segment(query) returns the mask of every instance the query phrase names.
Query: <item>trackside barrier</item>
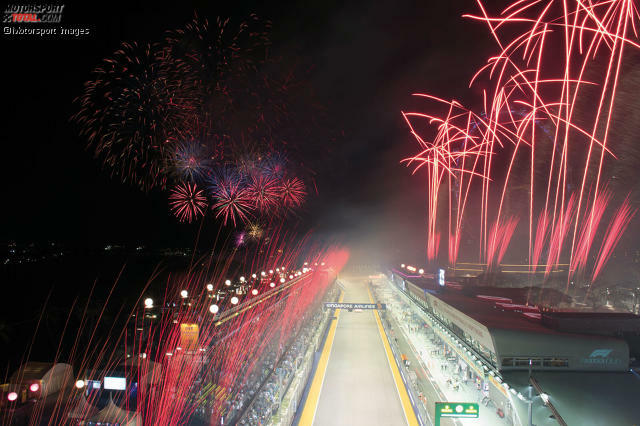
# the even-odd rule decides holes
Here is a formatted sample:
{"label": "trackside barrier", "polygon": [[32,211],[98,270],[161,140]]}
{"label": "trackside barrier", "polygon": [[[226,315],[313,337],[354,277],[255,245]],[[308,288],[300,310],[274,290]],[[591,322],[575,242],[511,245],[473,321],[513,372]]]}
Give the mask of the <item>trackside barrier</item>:
{"label": "trackside barrier", "polygon": [[[267,420],[266,424],[290,425],[295,414],[295,407],[291,413],[291,396],[294,396],[293,401],[294,406],[300,397],[301,391],[296,394],[298,383],[295,384],[293,390],[291,386],[301,376],[308,375],[311,368],[311,359],[320,338],[320,333],[315,333],[313,339],[314,344],[307,346],[307,349],[303,356],[295,360],[296,366],[296,371],[288,377],[285,383],[278,381],[277,402],[277,411]],[[262,391],[266,383],[270,380],[272,376],[277,374],[275,367],[269,375],[265,378],[249,403],[243,409],[234,422],[251,421],[245,418],[250,412],[252,406]],[[302,326],[289,343],[285,352],[281,356],[275,366],[280,366],[286,355],[289,350],[304,328]],[[321,323],[328,323],[328,314],[323,311],[320,303],[316,312],[324,313]],[[330,287],[323,297],[330,297],[331,293],[335,287]],[[308,377],[304,377],[303,383],[307,381]],[[318,329],[322,330],[322,325]]]}
{"label": "trackside barrier", "polygon": [[[280,419],[272,418],[272,424],[285,425],[297,425],[305,404],[311,383],[316,371],[322,349],[326,340],[331,325],[333,320],[333,311],[326,310],[323,320],[323,325],[318,328],[319,332],[315,334],[312,344],[308,345],[307,351],[305,355],[301,373],[295,383],[292,384],[288,392],[290,394],[284,397],[290,401]],[[334,289],[340,290],[340,284],[336,279]],[[339,300],[340,292],[334,296],[334,301]]]}
{"label": "trackside barrier", "polygon": [[[293,376],[286,391],[279,412],[271,420],[271,424],[276,425],[291,425],[299,408],[303,406],[301,400],[307,384],[312,376],[315,364],[317,364],[316,355],[318,352],[318,347],[323,340],[326,333],[322,332],[317,332],[313,339],[313,343],[308,346],[302,362],[298,370],[300,372]],[[329,315],[325,315],[322,321],[322,325],[317,330],[328,330],[328,325],[330,321]]]}

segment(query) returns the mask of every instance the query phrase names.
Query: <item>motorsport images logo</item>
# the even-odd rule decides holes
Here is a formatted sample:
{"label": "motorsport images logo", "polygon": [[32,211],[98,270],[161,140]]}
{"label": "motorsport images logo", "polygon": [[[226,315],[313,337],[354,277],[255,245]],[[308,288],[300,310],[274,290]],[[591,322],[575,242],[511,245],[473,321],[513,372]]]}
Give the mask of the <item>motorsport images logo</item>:
{"label": "motorsport images logo", "polygon": [[60,23],[62,20],[62,15],[65,5],[22,5],[10,4],[5,9],[3,23]]}
{"label": "motorsport images logo", "polygon": [[3,25],[3,36],[17,39],[33,37],[53,39],[78,38],[82,36],[87,36],[92,33],[91,28],[86,27],[66,26],[59,25],[62,21],[63,13],[65,9],[65,4],[10,4],[4,8]]}

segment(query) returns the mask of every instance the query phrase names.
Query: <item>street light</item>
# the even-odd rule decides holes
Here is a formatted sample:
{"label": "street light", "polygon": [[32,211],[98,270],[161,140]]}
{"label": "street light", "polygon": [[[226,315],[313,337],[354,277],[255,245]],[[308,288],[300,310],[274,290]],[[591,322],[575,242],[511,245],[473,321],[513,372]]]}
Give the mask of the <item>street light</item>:
{"label": "street light", "polygon": [[420,273],[418,274],[422,274],[420,275],[424,274],[424,269],[420,268],[418,272]]}
{"label": "street light", "polygon": [[212,304],[211,306],[210,304],[209,311],[213,314],[214,314],[218,313],[219,309],[218,305],[214,304]]}
{"label": "street light", "polygon": [[258,290],[256,289],[252,289],[251,294],[252,292],[252,295],[256,296],[258,294]]}
{"label": "street light", "polygon": [[243,276],[241,276],[239,280],[240,280],[240,282],[244,283],[245,281],[245,277]]}
{"label": "street light", "polygon": [[226,286],[230,286],[231,284],[231,282],[228,278],[226,281],[225,279],[225,284]]}
{"label": "street light", "polygon": [[280,278],[280,283],[284,283],[285,282],[285,278]]}
{"label": "street light", "polygon": [[273,282],[271,282],[270,285],[271,288],[274,288],[275,287],[275,283]]}
{"label": "street light", "polygon": [[144,300],[144,304],[145,308],[152,308],[153,306],[153,299],[151,298],[147,298]]}
{"label": "street light", "polygon": [[234,296],[231,299],[231,303],[234,305],[236,305],[239,301],[238,297]]}
{"label": "street light", "polygon": [[18,394],[15,392],[10,392],[7,396],[8,400],[12,402],[16,400],[18,398]]}
{"label": "street light", "polygon": [[81,379],[80,379],[75,382],[75,384],[76,388],[80,389],[84,387],[85,385],[84,381]]}
{"label": "street light", "polygon": [[40,387],[38,383],[32,383],[29,388],[31,392],[36,392],[38,391]]}
{"label": "street light", "polygon": [[183,298],[187,298],[188,296],[188,292],[187,290],[183,290],[180,292],[180,296]]}
{"label": "street light", "polygon": [[212,285],[214,284],[207,284],[206,288],[207,288],[208,291],[213,291],[214,286]]}
{"label": "street light", "polygon": [[254,272],[254,274],[252,274],[252,278],[255,279],[257,278],[257,276]]}

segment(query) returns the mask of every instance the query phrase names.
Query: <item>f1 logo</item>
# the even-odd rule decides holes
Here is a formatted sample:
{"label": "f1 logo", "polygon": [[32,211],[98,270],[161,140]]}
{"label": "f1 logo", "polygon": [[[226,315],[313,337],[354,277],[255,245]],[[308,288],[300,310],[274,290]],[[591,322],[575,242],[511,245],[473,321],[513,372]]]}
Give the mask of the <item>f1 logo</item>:
{"label": "f1 logo", "polygon": [[601,358],[605,358],[609,356],[609,355],[612,351],[612,349],[596,349],[591,353],[589,357],[592,358],[600,357]]}

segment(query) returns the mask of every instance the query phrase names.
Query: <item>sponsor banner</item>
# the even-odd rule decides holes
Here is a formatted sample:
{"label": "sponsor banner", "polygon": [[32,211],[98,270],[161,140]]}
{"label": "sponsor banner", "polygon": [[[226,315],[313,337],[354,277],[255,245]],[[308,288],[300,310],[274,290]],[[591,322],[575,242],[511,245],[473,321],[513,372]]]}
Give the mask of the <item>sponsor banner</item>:
{"label": "sponsor banner", "polygon": [[436,421],[441,417],[468,418],[479,418],[479,403],[453,402],[436,402],[435,405]]}
{"label": "sponsor banner", "polygon": [[346,309],[351,310],[355,309],[378,310],[386,310],[386,304],[378,303],[346,303],[330,302],[326,302],[324,305],[326,309]]}
{"label": "sponsor banner", "polygon": [[199,335],[199,328],[198,324],[193,324],[181,323],[180,326],[180,347],[185,350],[188,350],[197,348]]}

